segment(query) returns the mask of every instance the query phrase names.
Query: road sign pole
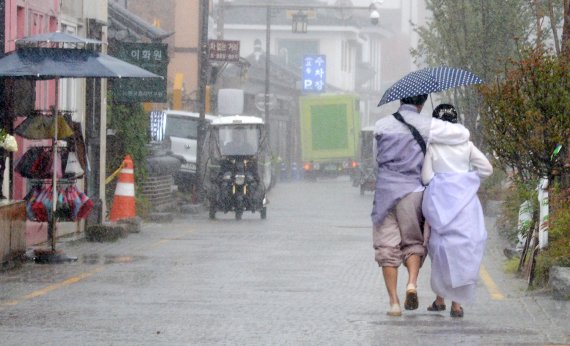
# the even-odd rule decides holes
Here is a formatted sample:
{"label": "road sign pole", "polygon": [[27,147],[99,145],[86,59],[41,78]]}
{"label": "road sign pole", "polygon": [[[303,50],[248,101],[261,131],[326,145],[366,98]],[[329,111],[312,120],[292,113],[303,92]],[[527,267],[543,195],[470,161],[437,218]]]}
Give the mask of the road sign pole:
{"label": "road sign pole", "polygon": [[267,131],[268,137],[271,138],[270,126],[269,109],[270,82],[270,54],[271,56],[270,44],[271,34],[270,36],[271,26],[271,6],[266,6],[266,49],[265,72],[265,93],[264,97],[265,109],[265,120]]}
{"label": "road sign pole", "polygon": [[203,170],[204,160],[202,156],[205,137],[206,125],[205,117],[206,103],[205,105],[208,68],[208,28],[209,6],[209,0],[200,0],[200,25],[199,50],[200,48],[199,63],[199,122],[196,159],[196,182],[195,189],[193,192],[193,199],[198,202],[202,202],[203,181],[203,177],[201,173]]}

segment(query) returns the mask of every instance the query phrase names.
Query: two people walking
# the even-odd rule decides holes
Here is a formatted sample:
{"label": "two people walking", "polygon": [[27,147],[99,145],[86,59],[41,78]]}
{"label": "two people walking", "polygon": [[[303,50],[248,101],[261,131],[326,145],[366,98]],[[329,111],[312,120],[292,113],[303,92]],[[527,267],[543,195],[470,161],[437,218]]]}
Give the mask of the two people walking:
{"label": "two people walking", "polygon": [[445,298],[453,300],[450,312],[452,317],[463,317],[461,304],[472,300],[486,237],[481,207],[476,195],[480,178],[492,174],[492,167],[485,157],[469,140],[469,131],[457,122],[457,114],[453,106],[444,105],[437,107],[432,118],[420,115],[428,95],[423,95],[401,98],[399,110],[391,116],[384,117],[375,123],[375,156],[379,168],[372,211],[373,233],[373,244],[376,261],[381,268],[389,298],[390,305],[387,314],[391,316],[401,316],[402,310],[397,290],[398,270],[403,263],[408,271],[404,308],[408,310],[415,310],[419,306],[417,286],[419,271],[429,252],[432,262],[431,286],[437,297],[428,310],[445,311]]}

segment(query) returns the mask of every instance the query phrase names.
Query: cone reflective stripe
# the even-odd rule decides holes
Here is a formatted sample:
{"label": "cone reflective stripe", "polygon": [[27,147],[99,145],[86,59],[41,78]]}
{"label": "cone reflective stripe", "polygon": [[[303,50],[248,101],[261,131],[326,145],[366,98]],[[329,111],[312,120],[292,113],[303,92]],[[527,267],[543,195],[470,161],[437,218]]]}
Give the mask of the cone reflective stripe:
{"label": "cone reflective stripe", "polygon": [[126,155],[123,163],[123,167],[120,172],[116,187],[112,206],[109,217],[110,221],[114,221],[136,217],[134,169],[132,160],[130,156]]}

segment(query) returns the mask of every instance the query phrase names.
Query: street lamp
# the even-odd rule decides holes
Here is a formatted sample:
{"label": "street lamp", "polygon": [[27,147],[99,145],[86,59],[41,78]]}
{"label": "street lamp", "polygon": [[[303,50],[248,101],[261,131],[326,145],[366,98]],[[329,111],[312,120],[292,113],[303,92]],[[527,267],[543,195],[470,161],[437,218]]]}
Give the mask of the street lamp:
{"label": "street lamp", "polygon": [[371,24],[376,25],[379,23],[379,18],[380,16],[379,11],[379,7],[383,4],[383,0],[379,1],[377,1],[370,4],[369,7],[369,12],[370,12],[369,16],[371,23]]}
{"label": "street lamp", "polygon": [[301,10],[300,9],[297,13],[292,16],[292,32],[295,33],[307,33],[308,20],[308,16]]}

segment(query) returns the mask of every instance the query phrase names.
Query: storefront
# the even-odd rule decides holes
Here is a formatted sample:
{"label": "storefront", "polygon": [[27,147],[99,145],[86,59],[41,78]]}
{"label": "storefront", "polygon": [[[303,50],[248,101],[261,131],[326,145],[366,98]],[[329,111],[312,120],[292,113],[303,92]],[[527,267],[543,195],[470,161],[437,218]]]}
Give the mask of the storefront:
{"label": "storefront", "polygon": [[[28,216],[26,222],[26,211],[24,199],[38,182],[34,179],[23,175],[15,170],[16,166],[31,148],[52,146],[49,134],[46,139],[37,138],[29,139],[13,132],[31,116],[39,111],[48,111],[56,105],[62,110],[70,110],[68,120],[70,124],[76,124],[82,137],[87,133],[98,135],[98,138],[86,138],[86,150],[89,154],[90,169],[84,176],[74,180],[72,184],[81,190],[92,190],[90,194],[96,198],[104,194],[104,177],[98,173],[104,171],[105,157],[98,154],[105,152],[105,137],[98,134],[105,133],[106,123],[104,97],[106,90],[105,82],[99,80],[71,79],[61,79],[57,82],[53,79],[38,80],[3,78],[0,84],[0,116],[2,128],[16,137],[19,149],[6,158],[6,168],[3,173],[2,194],[7,197],[0,207],[11,209],[1,214],[3,224],[22,227],[20,218],[24,215],[23,236],[16,236],[17,239],[24,239],[24,247],[45,242],[48,238],[48,224],[44,222],[36,222]],[[1,19],[2,41],[6,53],[16,50],[16,40],[45,33],[63,32],[83,37],[93,37],[100,40],[104,39],[104,25],[106,18],[106,1],[94,2],[68,2],[37,0],[6,0],[2,9]],[[57,236],[83,231],[85,221],[69,220],[62,220],[57,227]],[[17,217],[14,222],[5,218],[11,216]],[[87,124],[94,125],[93,129],[86,128]],[[68,145],[68,141],[57,144]]]}

